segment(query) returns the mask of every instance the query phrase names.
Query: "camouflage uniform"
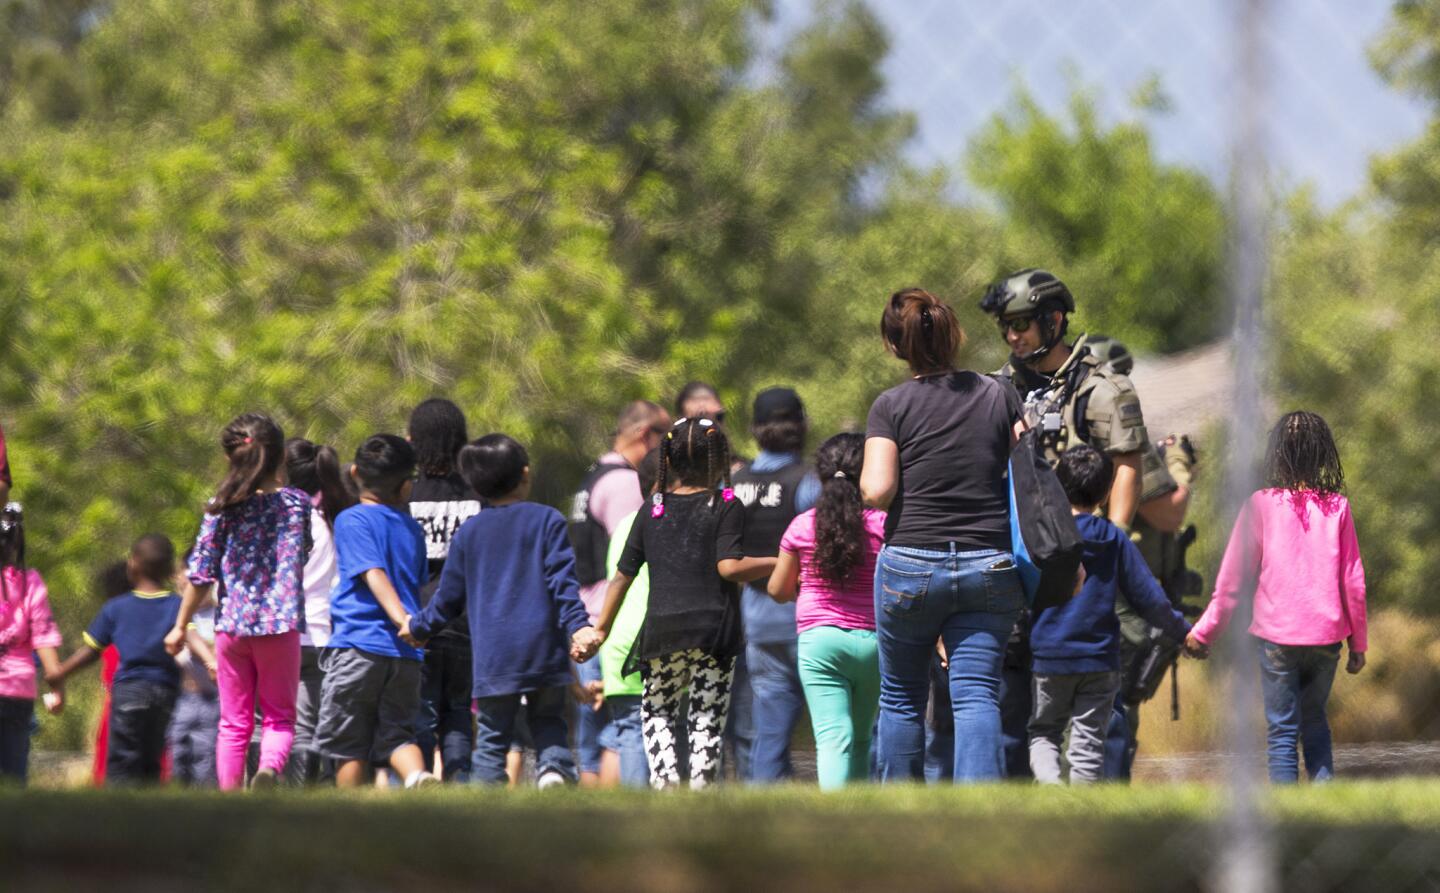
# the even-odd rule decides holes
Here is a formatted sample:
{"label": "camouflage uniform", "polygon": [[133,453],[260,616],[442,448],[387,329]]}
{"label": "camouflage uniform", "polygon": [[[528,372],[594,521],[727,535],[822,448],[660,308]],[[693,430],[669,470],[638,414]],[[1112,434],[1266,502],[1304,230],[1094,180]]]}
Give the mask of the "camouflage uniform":
{"label": "camouflage uniform", "polygon": [[[1175,490],[1157,450],[1149,441],[1139,398],[1130,380],[1088,349],[1086,337],[1082,336],[1075,344],[1067,362],[1051,376],[1044,376],[1022,365],[1018,370],[1009,362],[997,373],[1013,382],[1025,403],[1026,420],[1031,427],[1045,432],[1046,416],[1053,413],[1059,416],[1060,428],[1051,437],[1043,438],[1047,460],[1054,464],[1068,447],[1082,441],[1112,456],[1137,452],[1148,453],[1144,458],[1147,473],[1152,465],[1168,480],[1169,490],[1156,490],[1159,495]],[[1067,396],[1064,392],[1071,376],[1077,380],[1072,392]]]}

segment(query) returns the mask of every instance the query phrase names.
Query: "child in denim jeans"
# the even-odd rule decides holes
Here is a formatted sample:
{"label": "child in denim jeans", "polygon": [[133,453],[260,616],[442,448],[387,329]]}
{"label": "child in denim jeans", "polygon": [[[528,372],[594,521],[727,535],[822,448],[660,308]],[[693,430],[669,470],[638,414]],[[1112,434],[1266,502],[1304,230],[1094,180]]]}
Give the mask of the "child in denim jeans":
{"label": "child in denim jeans", "polygon": [[1359,673],[1366,663],[1366,594],[1364,574],[1338,452],[1327,424],[1315,413],[1293,412],[1281,418],[1270,435],[1267,460],[1267,487],[1252,494],[1239,514],[1223,559],[1210,604],[1190,635],[1190,647],[1205,650],[1222,634],[1242,593],[1255,592],[1250,633],[1259,639],[1261,676],[1267,726],[1269,776],[1274,783],[1298,781],[1297,742],[1303,751],[1307,773],[1316,782],[1333,778],[1333,756],[1326,707],[1343,641],[1349,643],[1348,673]]}
{"label": "child in denim jeans", "polygon": [[438,589],[428,605],[408,621],[401,635],[411,642],[425,642],[464,613],[470,632],[477,727],[469,780],[480,785],[506,783],[506,759],[523,709],[537,750],[537,786],[543,788],[578,780],[568,742],[567,713],[571,675],[569,655],[573,644],[590,645],[594,634],[579,595],[579,585],[564,516],[552,508],[530,501],[531,473],[528,452],[512,438],[498,433],[482,437],[461,449],[457,461],[460,474],[487,506],[464,522],[451,541]]}
{"label": "child in denim jeans", "polygon": [[172,542],[161,534],[149,534],[138,539],[131,550],[127,569],[133,589],[127,594],[108,600],[83,636],[84,643],[61,667],[45,676],[52,687],[59,687],[72,673],[99,660],[106,647],[114,643],[120,654],[120,663],[112,688],[106,778],[111,785],[158,783],[161,778],[167,731],[180,689],[180,669],[166,647],[166,637],[181,609],[181,598],[167,588],[173,574],[175,554]]}

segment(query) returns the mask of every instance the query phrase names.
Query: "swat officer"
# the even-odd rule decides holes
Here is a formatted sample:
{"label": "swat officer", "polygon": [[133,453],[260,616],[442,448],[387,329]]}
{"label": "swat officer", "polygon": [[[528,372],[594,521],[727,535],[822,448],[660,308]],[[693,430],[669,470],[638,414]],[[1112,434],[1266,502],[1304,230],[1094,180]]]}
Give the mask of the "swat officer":
{"label": "swat officer", "polygon": [[[1129,532],[1141,500],[1143,473],[1149,443],[1140,402],[1131,381],[1088,348],[1085,336],[1067,342],[1069,315],[1077,308],[1072,294],[1062,281],[1046,270],[1024,269],[991,285],[979,305],[983,311],[995,316],[1012,355],[997,375],[1012,382],[1022,399],[1027,423],[1036,431],[1047,459],[1054,463],[1067,447],[1083,442],[1110,455],[1116,470],[1106,509],[1110,521]],[[1007,774],[1013,778],[1030,776],[1027,726],[1031,710],[1030,659],[1028,644],[1028,614],[1023,614],[1007,651],[1002,679],[1001,710]]]}

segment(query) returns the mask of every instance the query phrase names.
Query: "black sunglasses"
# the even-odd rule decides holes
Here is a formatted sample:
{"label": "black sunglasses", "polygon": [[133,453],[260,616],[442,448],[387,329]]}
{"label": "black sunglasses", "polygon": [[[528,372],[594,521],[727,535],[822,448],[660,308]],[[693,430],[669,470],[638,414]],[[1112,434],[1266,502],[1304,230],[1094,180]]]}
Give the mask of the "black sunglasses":
{"label": "black sunglasses", "polygon": [[1035,321],[1034,316],[1019,316],[1008,318],[1002,318],[997,321],[999,328],[1003,336],[1008,330],[1012,330],[1018,333],[1022,333],[1028,330]]}

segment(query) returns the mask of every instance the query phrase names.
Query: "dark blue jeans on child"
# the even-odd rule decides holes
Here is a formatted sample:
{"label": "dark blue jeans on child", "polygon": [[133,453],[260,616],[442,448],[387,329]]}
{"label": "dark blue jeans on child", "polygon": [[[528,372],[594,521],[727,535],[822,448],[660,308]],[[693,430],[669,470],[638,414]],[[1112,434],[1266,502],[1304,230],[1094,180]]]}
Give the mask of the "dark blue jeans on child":
{"label": "dark blue jeans on child", "polygon": [[166,746],[166,735],[178,696],[178,686],[143,679],[131,679],[115,682],[112,692],[106,775],[107,784],[117,786],[159,782],[162,762]]}
{"label": "dark blue jeans on child", "polygon": [[34,700],[29,698],[0,697],[0,782],[25,783],[28,771],[28,760],[34,712]]}
{"label": "dark blue jeans on child", "polygon": [[479,784],[506,784],[505,761],[514,735],[517,717],[523,708],[537,756],[535,770],[537,778],[550,771],[558,772],[569,782],[577,779],[575,763],[570,748],[565,714],[570,697],[566,687],[555,686],[523,693],[525,704],[521,703],[522,693],[476,698],[476,734],[470,774],[471,782]]}
{"label": "dark blue jeans on child", "polygon": [[444,780],[462,783],[469,779],[474,742],[471,709],[472,669],[472,653],[470,644],[437,637],[426,649],[421,682],[420,713],[417,724],[417,744],[424,755],[427,767],[433,766],[435,750],[438,744],[442,759]]}
{"label": "dark blue jeans on child", "polygon": [[1333,757],[1331,733],[1326,713],[1326,706],[1337,667],[1342,644],[1314,646],[1287,646],[1259,640],[1258,644],[1262,689],[1267,726],[1267,759],[1270,781],[1281,783],[1298,782],[1298,747],[1303,753],[1307,773],[1314,782],[1333,779]]}

